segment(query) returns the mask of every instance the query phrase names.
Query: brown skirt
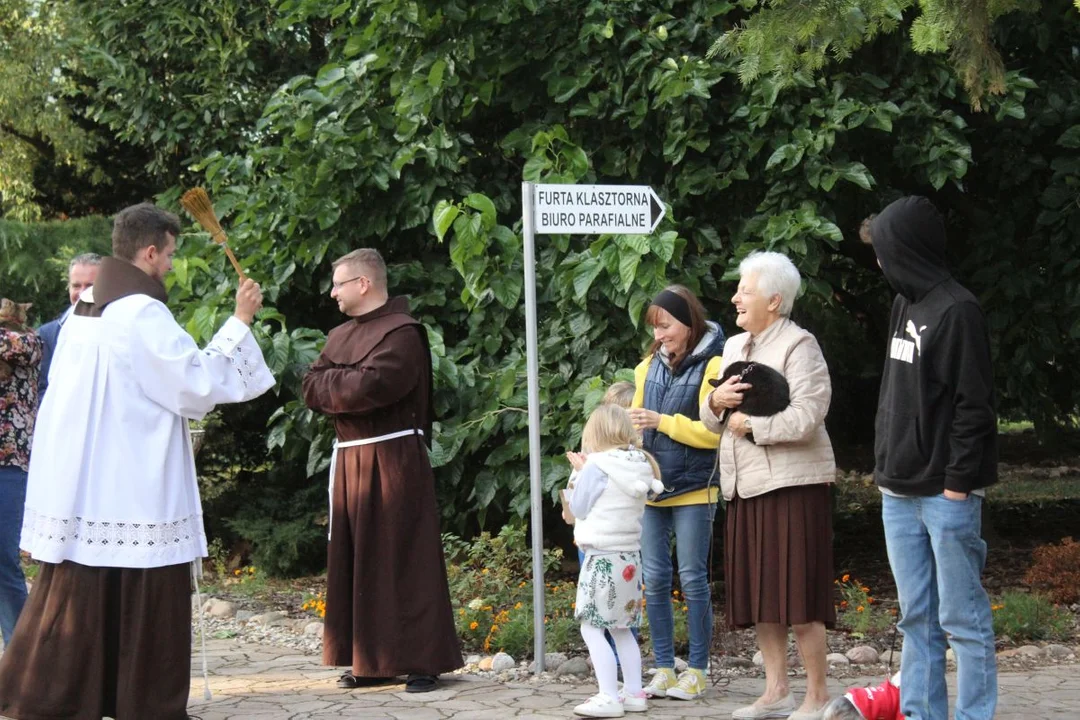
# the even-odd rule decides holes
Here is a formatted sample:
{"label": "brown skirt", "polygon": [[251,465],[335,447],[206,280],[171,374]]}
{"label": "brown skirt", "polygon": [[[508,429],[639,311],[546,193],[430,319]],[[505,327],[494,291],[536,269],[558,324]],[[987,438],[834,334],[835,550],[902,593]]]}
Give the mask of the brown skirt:
{"label": "brown skirt", "polygon": [[100,568],[65,562],[58,564],[43,563],[9,645],[0,659],[0,716],[22,720],[100,720],[104,715],[119,720],[184,720],[190,685],[191,635],[190,566],[186,564],[148,569]]}
{"label": "brown skirt", "polygon": [[836,619],[833,592],[833,567],[830,487],[827,483],[783,488],[752,498],[734,498],[727,504],[725,541],[726,618],[729,628],[744,628],[760,623],[773,623],[788,626],[820,622],[833,629]]}

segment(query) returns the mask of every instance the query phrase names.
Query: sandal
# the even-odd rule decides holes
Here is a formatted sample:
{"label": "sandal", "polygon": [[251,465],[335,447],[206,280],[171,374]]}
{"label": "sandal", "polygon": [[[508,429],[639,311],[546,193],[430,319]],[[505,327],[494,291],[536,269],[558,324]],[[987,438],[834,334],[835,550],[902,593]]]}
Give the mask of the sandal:
{"label": "sandal", "polygon": [[343,673],[337,681],[337,687],[347,689],[351,689],[363,687],[371,687],[391,683],[395,678],[377,677],[356,677],[350,670]]}
{"label": "sandal", "polygon": [[411,674],[407,677],[406,684],[406,692],[413,693],[420,693],[433,691],[438,688],[438,679],[436,675],[420,674]]}

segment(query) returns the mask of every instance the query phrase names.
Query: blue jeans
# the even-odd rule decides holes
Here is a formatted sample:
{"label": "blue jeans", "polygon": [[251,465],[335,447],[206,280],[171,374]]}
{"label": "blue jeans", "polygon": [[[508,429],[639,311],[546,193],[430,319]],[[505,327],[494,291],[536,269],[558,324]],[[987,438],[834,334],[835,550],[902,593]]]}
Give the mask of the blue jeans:
{"label": "blue jeans", "polygon": [[[619,662],[618,653],[615,643],[614,638],[605,630],[604,634],[607,641],[615,654],[616,662],[617,667],[621,667],[621,663]],[[631,627],[630,629],[635,640],[640,644],[640,630],[636,627]],[[580,566],[584,564],[585,552],[578,547],[577,552]]]}
{"label": "blue jeans", "polygon": [[673,532],[682,594],[688,607],[689,667],[705,671],[708,663],[713,621],[710,589],[708,583],[708,563],[715,505],[699,504],[675,507],[646,507],[642,523],[642,558],[644,574],[646,606],[654,655],[657,667],[674,668],[674,619],[672,605],[673,566],[670,542]]}
{"label": "blue jeans", "polygon": [[0,631],[6,644],[10,643],[17,621],[27,597],[26,582],[20,565],[19,545],[23,518],[27,480],[27,473],[19,468],[10,466],[0,466]]}
{"label": "blue jeans", "polygon": [[948,716],[948,694],[945,680],[947,633],[956,658],[958,692],[954,720],[992,720],[997,704],[997,675],[992,615],[989,598],[980,580],[986,557],[986,544],[981,538],[981,497],[972,495],[960,502],[939,496],[901,498],[884,495],[882,513],[889,560],[898,590],[902,618],[898,626],[904,637],[901,661],[902,713],[910,720],[946,720]]}

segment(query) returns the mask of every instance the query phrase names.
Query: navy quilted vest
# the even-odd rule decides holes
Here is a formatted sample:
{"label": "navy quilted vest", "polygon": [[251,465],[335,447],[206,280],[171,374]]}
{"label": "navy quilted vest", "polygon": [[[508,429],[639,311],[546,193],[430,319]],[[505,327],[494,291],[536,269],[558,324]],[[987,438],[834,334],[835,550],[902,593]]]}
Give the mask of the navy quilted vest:
{"label": "navy quilted vest", "polygon": [[[672,372],[657,352],[649,366],[645,380],[643,407],[667,415],[681,414],[695,421],[699,420],[699,394],[707,364],[714,357],[722,355],[725,338],[718,325],[709,322],[710,329],[714,331],[713,337],[706,336],[705,348],[700,342],[694,354],[681,364],[676,372]],[[643,434],[644,448],[654,456],[662,472],[662,482],[670,491],[661,495],[659,500],[704,488],[709,484],[716,460],[716,449],[698,449],[683,444],[656,430],[646,430]]]}

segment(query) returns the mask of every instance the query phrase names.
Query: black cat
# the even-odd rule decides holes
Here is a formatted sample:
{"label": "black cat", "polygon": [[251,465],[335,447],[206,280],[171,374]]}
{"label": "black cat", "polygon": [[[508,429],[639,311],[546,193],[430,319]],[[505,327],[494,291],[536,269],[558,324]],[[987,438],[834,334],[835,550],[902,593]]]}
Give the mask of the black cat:
{"label": "black cat", "polygon": [[[739,376],[739,383],[749,383],[752,387],[744,391],[742,401],[737,409],[749,416],[769,416],[780,412],[790,405],[790,392],[788,383],[782,374],[770,367],[761,363],[738,361],[727,367],[719,379],[710,379],[709,383],[715,388],[734,376]],[[725,410],[720,418],[721,422],[726,422],[732,410]],[[752,432],[745,436],[753,443]]]}

